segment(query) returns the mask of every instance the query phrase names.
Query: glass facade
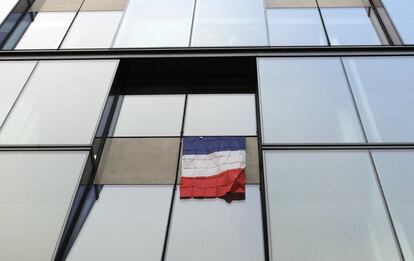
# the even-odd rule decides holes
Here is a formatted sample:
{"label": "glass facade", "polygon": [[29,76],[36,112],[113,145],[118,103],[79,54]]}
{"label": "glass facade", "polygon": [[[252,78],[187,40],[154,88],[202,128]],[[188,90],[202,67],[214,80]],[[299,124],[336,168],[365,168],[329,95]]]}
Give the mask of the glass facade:
{"label": "glass facade", "polygon": [[[2,0],[0,7],[0,260],[107,260],[322,261],[414,261],[414,171],[414,54],[412,32],[413,5],[410,1],[366,0],[171,0],[84,0]],[[211,198],[182,199],[181,189],[187,187],[186,178],[193,176],[210,181],[206,194],[227,185],[226,180],[208,178],[237,165],[244,177],[232,183],[233,194]],[[185,140],[242,140],[240,144],[220,148],[235,154],[222,154],[211,144],[207,156],[198,148],[189,153]]]}

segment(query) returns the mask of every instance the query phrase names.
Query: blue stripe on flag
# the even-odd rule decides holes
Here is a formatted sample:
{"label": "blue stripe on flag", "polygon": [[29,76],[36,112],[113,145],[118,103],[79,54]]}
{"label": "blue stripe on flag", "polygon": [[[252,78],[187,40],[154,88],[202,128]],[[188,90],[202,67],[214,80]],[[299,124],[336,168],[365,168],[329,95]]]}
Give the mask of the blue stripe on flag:
{"label": "blue stripe on flag", "polygon": [[245,150],[246,146],[246,141],[245,137],[183,137],[183,155],[199,155],[208,154],[220,151],[230,151]]}

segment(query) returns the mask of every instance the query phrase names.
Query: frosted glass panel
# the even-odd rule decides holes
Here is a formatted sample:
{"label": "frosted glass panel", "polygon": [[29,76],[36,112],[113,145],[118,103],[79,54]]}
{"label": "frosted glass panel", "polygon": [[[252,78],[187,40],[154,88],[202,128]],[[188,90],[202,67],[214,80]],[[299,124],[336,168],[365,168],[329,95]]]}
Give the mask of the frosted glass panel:
{"label": "frosted glass panel", "polygon": [[204,94],[200,95],[188,95],[185,121],[184,134],[188,136],[211,135],[256,135],[255,95],[251,94],[213,94],[209,95]]}
{"label": "frosted glass panel", "polygon": [[87,152],[0,152],[0,252],[0,260],[52,260],[75,193],[87,158]]}
{"label": "frosted glass panel", "polygon": [[166,260],[172,261],[191,260],[217,260],[260,261],[264,260],[264,253],[262,227],[260,193],[259,186],[246,186],[246,200],[242,201],[234,201],[230,204],[226,203],[223,199],[191,199],[181,200],[176,195],[174,206],[167,251]]}
{"label": "frosted glass panel", "polygon": [[123,13],[122,11],[91,11],[89,12],[79,12],[66,37],[62,45],[61,49],[70,48],[110,48]]}
{"label": "frosted glass panel", "polygon": [[184,107],[185,95],[128,95],[124,97],[121,110],[118,118],[116,127],[114,132],[114,136],[180,136]]}
{"label": "frosted glass panel", "polygon": [[115,43],[115,47],[188,47],[189,45],[191,27],[194,3],[194,0],[154,0],[150,1],[140,0],[130,0],[119,32]]}
{"label": "frosted glass panel", "polygon": [[0,77],[1,81],[0,88],[0,129],[17,98],[23,87],[30,75],[36,64],[36,61],[29,61],[25,62],[0,62]]}
{"label": "frosted glass panel", "polygon": [[262,130],[265,143],[307,143],[356,142],[364,142],[364,138],[340,60],[336,58],[264,58],[258,60],[259,70],[259,85],[262,114]]}
{"label": "frosted glass panel", "polygon": [[249,0],[203,0],[197,2],[195,13],[193,30],[191,42],[191,46],[264,46],[268,45],[265,21],[265,14],[263,1]]}
{"label": "frosted glass panel", "polygon": [[323,45],[327,45],[327,42],[318,9],[314,8],[280,8],[276,9],[267,9],[267,14],[269,30],[270,44],[273,46],[290,46]]}
{"label": "frosted glass panel", "polygon": [[396,261],[401,260],[375,177],[375,173],[367,151],[285,151],[281,152],[265,152],[265,165],[270,223],[271,243],[273,260],[306,261],[374,261],[381,260]]}
{"label": "frosted glass panel", "polygon": [[4,0],[0,1],[0,25],[9,14],[11,12],[15,5],[18,1],[19,0]]}
{"label": "frosted glass panel", "polygon": [[395,26],[400,36],[405,44],[414,44],[414,1],[410,0],[382,0],[383,5],[384,5],[387,12],[391,18],[394,26]]}
{"label": "frosted glass panel", "polygon": [[321,10],[331,45],[380,45],[381,43],[369,17],[367,9],[363,8],[354,7],[352,8],[321,8]]}
{"label": "frosted glass panel", "polygon": [[414,68],[414,58],[410,57],[374,57],[372,58],[344,58],[345,67],[349,78],[361,117],[366,134],[369,142],[414,142],[414,123],[413,119],[414,103],[414,77],[412,68]]}
{"label": "frosted glass panel", "polygon": [[414,199],[413,195],[414,187],[414,151],[373,151],[373,156],[390,210],[402,249],[406,261],[414,261]]}
{"label": "frosted glass panel", "polygon": [[98,122],[118,64],[118,60],[103,60],[97,61],[89,60],[79,61],[73,60],[71,61],[40,61],[6,122],[0,132],[0,144],[91,144]]}
{"label": "frosted glass panel", "polygon": [[96,201],[85,223],[68,256],[67,260],[81,261],[98,260],[104,261],[123,260],[160,260],[162,253],[172,193],[172,186],[113,186],[105,185],[102,190],[98,201]]}
{"label": "frosted glass panel", "polygon": [[15,49],[57,49],[62,41],[64,36],[70,25],[75,16],[75,12],[39,12],[23,36],[20,40]]}

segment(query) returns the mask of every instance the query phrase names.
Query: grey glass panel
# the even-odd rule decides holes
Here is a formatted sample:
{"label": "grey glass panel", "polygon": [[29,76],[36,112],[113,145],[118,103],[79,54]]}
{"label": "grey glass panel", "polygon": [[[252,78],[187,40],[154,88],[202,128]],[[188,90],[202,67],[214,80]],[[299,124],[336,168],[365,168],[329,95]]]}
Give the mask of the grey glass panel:
{"label": "grey glass panel", "polygon": [[414,44],[414,1],[410,0],[381,0],[396,27],[399,34],[405,44]]}
{"label": "grey glass panel", "polygon": [[326,45],[327,42],[318,9],[314,8],[280,8],[276,9],[268,9],[267,13],[270,42],[271,46],[314,45]]}
{"label": "grey glass panel", "polygon": [[268,45],[266,30],[264,5],[263,1],[249,0],[203,0],[197,2],[195,13],[193,30],[191,42],[191,46],[263,46]]}
{"label": "grey glass panel", "polygon": [[177,168],[179,148],[180,138],[111,138],[106,141],[105,146],[98,170],[96,179],[96,183],[101,184],[174,184]]}
{"label": "grey glass panel", "polygon": [[266,174],[271,242],[273,260],[306,261],[374,261],[381,260],[396,261],[401,260],[398,250],[380,193],[372,163],[368,151],[279,151],[277,152],[265,152],[265,170]]}
{"label": "grey glass panel", "polygon": [[154,0],[150,1],[142,0],[130,0],[115,42],[114,47],[188,47],[189,43],[194,4],[195,0]]}
{"label": "grey glass panel", "polygon": [[351,7],[353,8],[321,8],[321,10],[331,45],[380,45],[381,43],[373,25],[368,15],[367,9],[365,8]]}
{"label": "grey glass panel", "polygon": [[107,185],[103,187],[99,200],[94,205],[67,259],[71,261],[85,261],[98,260],[103,261],[126,260],[161,260],[162,253],[170,203],[172,194],[172,186],[111,186]]}
{"label": "grey glass panel", "polygon": [[414,261],[414,199],[413,195],[414,187],[414,151],[373,151],[372,153],[384,191],[391,213],[402,250],[406,261]]}
{"label": "grey glass panel", "polygon": [[0,260],[25,260],[32,261],[52,260],[67,216],[75,194],[88,154],[87,152],[0,152]]}
{"label": "grey glass panel", "polygon": [[9,14],[15,5],[18,1],[19,0],[4,0],[0,1],[0,23],[1,25],[4,20]]}
{"label": "grey glass panel", "polygon": [[85,60],[81,61],[73,60],[67,61],[40,61],[6,121],[0,131],[0,144],[67,144],[72,145],[91,144],[107,96],[118,64],[118,60]]}
{"label": "grey glass panel", "polygon": [[414,63],[414,58],[410,57],[375,57],[370,58],[344,58],[345,66],[357,104],[365,131],[369,142],[414,142],[414,123],[413,119],[414,103],[414,77],[413,73]]}
{"label": "grey glass panel", "polygon": [[340,60],[336,58],[264,58],[258,60],[259,70],[259,85],[261,105],[263,139],[265,143],[307,143],[356,142],[364,142],[364,138]]}
{"label": "grey glass panel", "polygon": [[167,251],[166,260],[172,261],[193,260],[221,260],[260,261],[264,260],[264,253],[260,203],[260,195],[259,186],[246,186],[246,200],[240,201],[234,201],[230,204],[226,203],[223,199],[190,199],[182,200],[177,196],[175,197],[174,206]]}

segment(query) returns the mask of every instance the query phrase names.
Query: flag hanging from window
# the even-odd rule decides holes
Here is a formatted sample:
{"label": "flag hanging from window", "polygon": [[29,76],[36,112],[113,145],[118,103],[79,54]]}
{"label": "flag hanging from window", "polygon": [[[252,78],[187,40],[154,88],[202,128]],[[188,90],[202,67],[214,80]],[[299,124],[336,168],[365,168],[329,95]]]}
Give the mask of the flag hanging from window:
{"label": "flag hanging from window", "polygon": [[228,202],[245,199],[245,174],[244,172],[246,164],[246,141],[245,137],[183,137],[183,144],[182,171],[180,190],[180,198],[223,198]]}

